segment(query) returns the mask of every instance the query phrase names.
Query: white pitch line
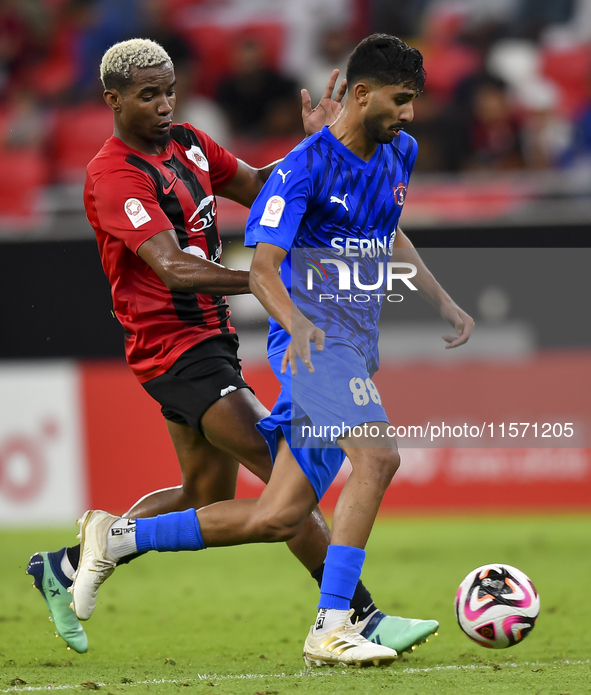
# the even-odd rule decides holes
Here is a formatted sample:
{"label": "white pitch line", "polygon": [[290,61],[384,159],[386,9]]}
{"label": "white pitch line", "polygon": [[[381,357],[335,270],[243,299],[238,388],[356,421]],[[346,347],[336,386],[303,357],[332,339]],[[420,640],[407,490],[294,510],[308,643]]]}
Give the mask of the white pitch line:
{"label": "white pitch line", "polygon": [[[193,678],[175,679],[156,679],[140,681],[129,683],[96,683],[100,687],[126,685],[130,687],[141,685],[168,684],[186,683],[193,681],[254,680],[269,678],[289,679],[294,678],[333,676],[347,671],[338,671],[332,670],[324,671],[303,670],[294,674],[243,674],[227,675],[207,674],[196,674]],[[470,665],[446,665],[424,668],[407,668],[399,672],[404,674],[427,673],[454,670],[466,671],[493,668],[493,664],[472,664]],[[538,667],[546,667],[560,665],[585,665],[591,663],[591,660],[568,660],[549,662],[538,662],[504,663],[498,664],[503,668]],[[29,692],[64,690],[80,688],[80,684],[74,685],[18,686],[0,690],[0,693]]]}

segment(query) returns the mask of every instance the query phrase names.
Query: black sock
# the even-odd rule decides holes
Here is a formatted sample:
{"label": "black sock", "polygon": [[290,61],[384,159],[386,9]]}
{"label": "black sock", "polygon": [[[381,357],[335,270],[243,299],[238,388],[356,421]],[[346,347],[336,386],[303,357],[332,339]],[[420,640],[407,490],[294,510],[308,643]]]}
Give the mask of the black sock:
{"label": "black sock", "polygon": [[75,570],[78,568],[80,557],[80,544],[75,546],[66,548],[66,553],[69,561],[72,566]]}
{"label": "black sock", "polygon": [[127,564],[132,561],[146,554],[145,552],[137,552],[125,556],[117,561],[117,566],[125,564]]}
{"label": "black sock", "polygon": [[[355,610],[352,619],[353,624],[358,620],[362,620],[366,618],[377,609],[371,595],[360,579],[358,583],[353,597],[351,600],[351,608]],[[311,572],[311,576],[317,581],[319,587],[321,586],[324,567],[324,563],[319,567]]]}

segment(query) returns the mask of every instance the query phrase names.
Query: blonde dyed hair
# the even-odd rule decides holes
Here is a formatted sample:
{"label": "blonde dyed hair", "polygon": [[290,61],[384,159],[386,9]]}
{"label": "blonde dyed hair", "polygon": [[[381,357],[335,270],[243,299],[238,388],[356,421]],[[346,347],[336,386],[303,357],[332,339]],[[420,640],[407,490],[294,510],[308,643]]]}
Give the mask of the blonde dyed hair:
{"label": "blonde dyed hair", "polygon": [[167,62],[173,64],[168,54],[160,44],[149,39],[141,39],[137,38],[117,43],[109,48],[103,56],[100,67],[100,77],[105,89],[123,89],[131,83],[131,69],[135,67],[140,69],[160,66]]}

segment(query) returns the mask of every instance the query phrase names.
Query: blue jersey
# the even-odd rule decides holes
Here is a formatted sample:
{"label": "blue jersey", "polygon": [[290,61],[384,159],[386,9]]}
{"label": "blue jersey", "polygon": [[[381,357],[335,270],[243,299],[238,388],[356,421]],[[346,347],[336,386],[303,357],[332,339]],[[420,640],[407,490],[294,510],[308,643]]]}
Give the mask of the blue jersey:
{"label": "blue jersey", "polygon": [[[366,359],[371,374],[378,368],[378,322],[386,276],[385,263],[390,257],[410,175],[417,156],[417,142],[402,130],[391,144],[379,145],[369,161],[361,159],[334,137],[327,126],[320,132],[306,139],[287,155],[274,170],[253,205],[249,216],[244,243],[251,247],[262,241],[282,248],[289,252],[281,267],[281,276],[294,302],[305,316],[328,335],[351,343]],[[268,350],[269,356],[285,350],[291,338],[274,320],[270,319]]]}

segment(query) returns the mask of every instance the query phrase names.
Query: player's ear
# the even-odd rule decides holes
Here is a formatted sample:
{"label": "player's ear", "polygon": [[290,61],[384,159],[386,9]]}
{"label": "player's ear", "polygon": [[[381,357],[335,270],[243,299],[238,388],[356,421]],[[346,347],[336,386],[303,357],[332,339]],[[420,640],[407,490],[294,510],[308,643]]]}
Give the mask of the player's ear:
{"label": "player's ear", "polygon": [[115,112],[120,111],[121,107],[122,98],[120,94],[117,90],[111,89],[106,89],[103,93],[103,98],[109,107]]}
{"label": "player's ear", "polygon": [[353,89],[353,94],[355,99],[359,106],[366,107],[369,101],[370,89],[367,83],[362,82],[358,82]]}

